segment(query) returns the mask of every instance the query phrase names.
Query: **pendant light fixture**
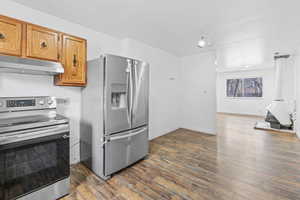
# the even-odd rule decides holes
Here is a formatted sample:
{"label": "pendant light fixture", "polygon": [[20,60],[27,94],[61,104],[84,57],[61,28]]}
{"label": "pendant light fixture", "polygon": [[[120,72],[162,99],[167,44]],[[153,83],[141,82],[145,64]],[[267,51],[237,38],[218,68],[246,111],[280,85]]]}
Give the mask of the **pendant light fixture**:
{"label": "pendant light fixture", "polygon": [[204,36],[201,36],[200,40],[199,40],[197,45],[199,48],[203,48],[206,47],[207,43],[207,42]]}

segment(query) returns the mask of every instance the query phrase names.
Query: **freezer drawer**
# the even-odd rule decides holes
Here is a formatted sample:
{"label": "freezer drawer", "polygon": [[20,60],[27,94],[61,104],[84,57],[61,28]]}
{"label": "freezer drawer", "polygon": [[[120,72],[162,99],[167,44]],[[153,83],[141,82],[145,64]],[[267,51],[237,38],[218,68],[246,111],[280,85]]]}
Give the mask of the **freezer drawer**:
{"label": "freezer drawer", "polygon": [[124,133],[114,135],[110,137],[108,141],[105,145],[105,160],[104,169],[105,177],[112,174],[132,164],[146,156],[148,153],[149,146],[148,139],[148,127],[144,127],[137,129]]}

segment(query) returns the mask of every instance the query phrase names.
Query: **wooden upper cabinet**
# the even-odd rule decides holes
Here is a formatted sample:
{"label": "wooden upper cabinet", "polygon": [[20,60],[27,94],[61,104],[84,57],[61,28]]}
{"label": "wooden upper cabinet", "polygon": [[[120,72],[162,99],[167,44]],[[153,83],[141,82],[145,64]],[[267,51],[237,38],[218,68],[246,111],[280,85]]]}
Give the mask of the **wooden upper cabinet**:
{"label": "wooden upper cabinet", "polygon": [[22,52],[22,29],[23,25],[22,22],[12,19],[5,17],[0,15],[0,54],[4,54],[17,56],[21,56]]}
{"label": "wooden upper cabinet", "polygon": [[68,35],[63,35],[62,44],[62,60],[61,60],[65,70],[64,74],[60,75],[56,77],[56,84],[59,85],[67,85],[82,86],[86,84],[86,40],[76,37]]}
{"label": "wooden upper cabinet", "polygon": [[27,42],[26,57],[42,59],[53,61],[59,61],[60,45],[59,41],[60,37],[60,33],[43,27],[28,24],[27,27],[27,33],[26,31],[27,38]]}
{"label": "wooden upper cabinet", "polygon": [[43,60],[47,60],[57,62],[61,62],[65,70],[64,74],[62,74],[55,76],[55,84],[63,86],[86,86],[86,69],[87,71],[86,63],[87,41],[84,39],[36,25],[19,20],[0,15],[0,54],[15,56],[26,58],[31,58]]}

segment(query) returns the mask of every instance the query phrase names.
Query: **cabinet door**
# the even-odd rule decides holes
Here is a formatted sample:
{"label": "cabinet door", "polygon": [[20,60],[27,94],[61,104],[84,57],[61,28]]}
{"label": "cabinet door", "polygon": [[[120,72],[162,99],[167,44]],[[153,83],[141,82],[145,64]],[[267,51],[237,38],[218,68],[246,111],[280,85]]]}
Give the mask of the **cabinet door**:
{"label": "cabinet door", "polygon": [[22,42],[22,23],[16,20],[11,19],[1,16],[0,17],[0,52],[1,54],[5,54],[17,56],[21,56],[22,50],[21,52]]}
{"label": "cabinet door", "polygon": [[65,73],[59,76],[61,80],[56,84],[61,85],[71,85],[78,86],[85,85],[86,83],[86,40],[79,38],[67,35],[63,35],[63,45],[62,62],[64,66]]}
{"label": "cabinet door", "polygon": [[27,47],[26,56],[28,57],[42,59],[54,61],[58,61],[59,57],[59,40],[60,34],[57,32],[42,27],[31,25],[27,25]]}

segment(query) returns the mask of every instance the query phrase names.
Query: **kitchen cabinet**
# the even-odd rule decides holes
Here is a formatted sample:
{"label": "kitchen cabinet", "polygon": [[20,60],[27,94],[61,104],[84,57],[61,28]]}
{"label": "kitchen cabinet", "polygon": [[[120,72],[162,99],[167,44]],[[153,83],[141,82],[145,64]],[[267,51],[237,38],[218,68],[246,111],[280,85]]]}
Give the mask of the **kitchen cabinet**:
{"label": "kitchen cabinet", "polygon": [[64,67],[65,73],[57,76],[55,80],[56,84],[57,85],[66,86],[70,85],[77,86],[82,86],[86,84],[86,40],[81,38],[64,34],[62,37],[62,57],[61,61]]}
{"label": "kitchen cabinet", "polygon": [[66,73],[55,76],[55,84],[61,86],[86,86],[86,60],[87,42],[85,39],[74,36],[44,27],[36,25],[1,15],[0,16],[0,54],[43,60],[47,60],[57,62],[61,62]]}
{"label": "kitchen cabinet", "polygon": [[12,19],[0,15],[0,54],[3,54],[17,56],[21,56],[22,52],[22,30],[23,26],[22,22]]}
{"label": "kitchen cabinet", "polygon": [[59,42],[60,38],[60,33],[43,27],[32,25],[27,25],[26,39],[27,43],[26,57],[41,59],[53,61],[59,61],[59,56],[60,46]]}

